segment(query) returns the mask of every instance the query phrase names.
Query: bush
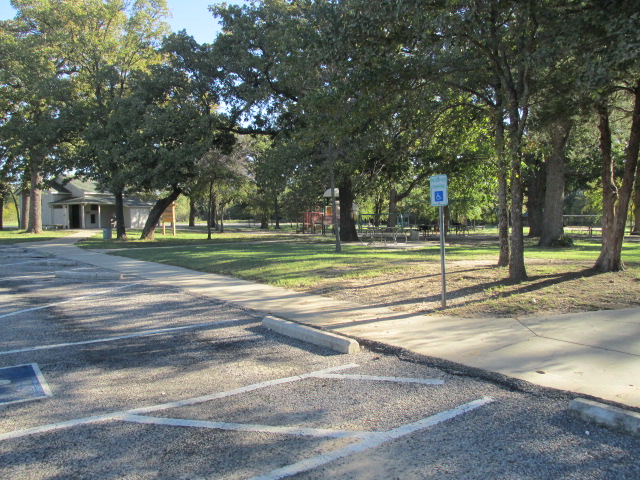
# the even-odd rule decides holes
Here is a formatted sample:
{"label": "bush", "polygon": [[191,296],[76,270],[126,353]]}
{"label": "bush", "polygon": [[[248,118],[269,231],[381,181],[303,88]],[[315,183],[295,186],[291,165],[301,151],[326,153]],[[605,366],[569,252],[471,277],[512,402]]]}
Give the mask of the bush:
{"label": "bush", "polygon": [[574,241],[572,237],[566,234],[562,234],[556,242],[557,246],[564,247],[571,247],[574,245]]}

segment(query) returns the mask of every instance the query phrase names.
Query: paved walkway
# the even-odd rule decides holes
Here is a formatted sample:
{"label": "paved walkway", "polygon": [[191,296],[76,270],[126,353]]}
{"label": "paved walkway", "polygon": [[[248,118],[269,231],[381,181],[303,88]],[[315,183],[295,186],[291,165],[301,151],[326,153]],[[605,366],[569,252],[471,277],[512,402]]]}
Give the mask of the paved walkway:
{"label": "paved walkway", "polygon": [[361,338],[401,347],[418,353],[504,374],[537,384],[581,393],[640,408],[640,308],[554,316],[522,318],[461,318],[404,314],[384,308],[357,306],[350,303],[218,275],[201,273],[181,268],[124,258],[78,248],[73,245],[79,239],[96,234],[89,230],[56,240],[28,245],[57,256],[76,260],[177,287],[290,320]]}

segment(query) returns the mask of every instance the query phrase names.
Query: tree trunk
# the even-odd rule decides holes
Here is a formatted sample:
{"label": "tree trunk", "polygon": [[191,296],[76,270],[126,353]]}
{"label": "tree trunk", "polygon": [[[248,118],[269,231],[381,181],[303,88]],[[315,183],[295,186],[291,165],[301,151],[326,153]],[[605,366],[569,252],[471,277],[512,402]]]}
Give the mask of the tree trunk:
{"label": "tree trunk", "polygon": [[445,241],[449,232],[448,231],[448,227],[450,224],[451,217],[450,212],[450,207],[451,206],[447,205],[443,207],[443,213],[444,233]]}
{"label": "tree trunk", "polygon": [[380,226],[380,217],[382,213],[382,209],[384,202],[384,198],[382,194],[378,195],[376,195],[374,207],[374,215],[373,224],[376,228]]}
{"label": "tree trunk", "polygon": [[505,156],[504,149],[505,145],[504,132],[504,121],[503,117],[504,113],[502,106],[501,93],[498,88],[495,89],[496,99],[496,103],[494,115],[495,144],[497,157],[498,171],[498,220],[499,252],[498,267],[504,267],[509,265],[510,248],[509,245],[509,227],[508,204],[508,186],[507,177],[508,165]]}
{"label": "tree trunk", "polygon": [[20,218],[19,222],[21,230],[26,230],[28,223],[30,206],[29,201],[29,197],[28,193],[30,189],[29,183],[26,177],[26,173],[24,173],[23,176],[21,191],[21,203]]}
{"label": "tree trunk", "polygon": [[212,230],[214,221],[213,220],[214,204],[214,200],[213,189],[214,183],[210,181],[209,187],[209,191],[207,207],[207,238],[209,241],[212,237]]}
{"label": "tree trunk", "polygon": [[616,193],[614,179],[614,169],[611,151],[611,135],[609,123],[609,116],[606,107],[600,109],[601,148],[603,156],[603,217],[602,236],[603,240],[600,254],[594,268],[601,272],[618,271],[624,269],[621,254],[629,205],[636,173],[640,148],[640,79],[634,89],[634,104],[629,139],[626,150],[625,169],[620,190]]}
{"label": "tree trunk", "polygon": [[612,155],[612,138],[609,119],[609,112],[607,106],[600,106],[598,111],[599,117],[600,146],[602,161],[603,204],[602,227],[602,242],[600,255],[596,262],[595,267],[598,271],[605,272],[620,270],[621,266],[619,262],[615,260],[614,246],[616,242],[614,229],[615,205],[618,194],[616,186],[614,182],[614,163]]}
{"label": "tree trunk", "polygon": [[353,214],[353,207],[354,199],[352,181],[350,176],[344,176],[339,186],[340,214],[340,240],[346,242],[355,242],[359,241],[356,225]]}
{"label": "tree trunk", "polygon": [[123,191],[120,189],[114,192],[115,202],[116,228],[116,238],[119,240],[126,240],[127,238],[125,221],[124,212],[124,206]]}
{"label": "tree trunk", "polygon": [[152,240],[154,237],[155,230],[160,220],[162,214],[179,196],[181,192],[181,189],[174,187],[173,191],[166,197],[158,200],[150,212],[142,232],[140,239],[143,240]]}
{"label": "tree trunk", "polygon": [[394,228],[397,224],[397,210],[398,194],[396,188],[391,188],[389,195],[389,208],[388,210],[389,214],[387,220],[387,228]]}
{"label": "tree trunk", "polygon": [[42,181],[42,176],[40,172],[40,168],[38,162],[34,162],[32,166],[31,175],[31,179],[29,219],[27,233],[31,233],[38,234],[42,233],[42,217],[41,194],[40,186]]}
{"label": "tree trunk", "polygon": [[10,187],[9,191],[11,195],[16,213],[16,217],[18,222],[18,229],[20,230],[22,227],[19,210],[18,202],[12,189]]}
{"label": "tree trunk", "polygon": [[21,198],[21,209],[19,214],[20,218],[19,222],[21,230],[26,230],[28,225],[29,214],[30,208],[29,195],[27,191],[23,191],[20,196]]}
{"label": "tree trunk", "polygon": [[637,168],[636,174],[634,196],[634,201],[633,199],[634,207],[633,213],[634,219],[634,225],[631,232],[632,235],[640,235],[640,168]]}
{"label": "tree trunk", "polygon": [[519,113],[518,109],[510,108],[510,145],[509,152],[511,164],[511,174],[510,178],[511,190],[511,226],[509,268],[509,279],[513,282],[520,282],[526,280],[527,276],[524,260],[524,239],[522,218],[523,206],[523,191],[521,169],[520,140],[518,129]]}
{"label": "tree trunk", "polygon": [[336,190],[334,169],[333,158],[329,152],[331,164],[330,167],[331,171],[330,176],[330,188],[332,207],[332,224],[334,229],[335,243],[335,253],[341,253],[341,228],[338,217],[338,202],[336,198]]}
{"label": "tree trunk", "polygon": [[564,232],[563,223],[566,158],[566,147],[570,132],[573,126],[571,122],[559,122],[552,131],[550,135],[552,150],[547,162],[546,190],[544,208],[543,226],[539,246],[544,247],[549,247],[556,244],[561,236]]}
{"label": "tree trunk", "polygon": [[0,191],[0,231],[4,230],[4,192]]}
{"label": "tree trunk", "polygon": [[280,207],[277,196],[275,196],[274,199],[275,220],[275,229],[277,230],[281,229],[279,221],[280,213]]}
{"label": "tree trunk", "polygon": [[195,201],[190,196],[189,201],[189,227],[195,227],[196,225],[196,221],[195,223],[197,212],[197,210]]}
{"label": "tree trunk", "polygon": [[219,228],[219,233],[224,233],[224,222],[225,208],[225,204],[221,203],[219,209],[220,213]]}
{"label": "tree trunk", "polygon": [[543,216],[545,172],[544,165],[536,159],[534,164],[529,164],[533,171],[527,180],[527,208],[529,228],[529,232],[528,236],[532,238],[541,236],[543,227]]}
{"label": "tree trunk", "polygon": [[261,213],[261,222],[260,229],[263,230],[268,230],[269,228],[269,218],[267,212],[263,210]]}

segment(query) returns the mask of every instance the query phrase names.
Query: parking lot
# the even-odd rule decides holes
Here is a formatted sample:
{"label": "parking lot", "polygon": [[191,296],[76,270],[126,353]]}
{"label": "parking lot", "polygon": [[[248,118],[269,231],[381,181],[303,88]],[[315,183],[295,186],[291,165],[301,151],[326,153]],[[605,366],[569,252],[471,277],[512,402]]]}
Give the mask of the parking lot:
{"label": "parking lot", "polygon": [[342,478],[365,479],[581,478],[640,479],[640,440],[571,418],[566,411],[570,396],[535,388],[525,392],[467,375],[463,370],[439,370],[430,359],[382,350],[343,355],[269,332],[260,325],[260,314],[139,278],[92,275],[110,272],[76,262],[51,257],[20,246],[1,247],[0,256],[0,479],[126,478],[131,479],[271,479],[284,478],[311,479]]}

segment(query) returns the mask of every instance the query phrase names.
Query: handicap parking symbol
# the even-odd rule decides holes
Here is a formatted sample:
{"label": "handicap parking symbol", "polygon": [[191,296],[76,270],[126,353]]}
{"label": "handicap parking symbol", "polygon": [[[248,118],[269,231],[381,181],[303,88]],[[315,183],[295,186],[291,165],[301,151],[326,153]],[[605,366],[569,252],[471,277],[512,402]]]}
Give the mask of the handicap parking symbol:
{"label": "handicap parking symbol", "polygon": [[436,191],[435,190],[434,195],[435,202],[443,202],[444,200],[444,191]]}

